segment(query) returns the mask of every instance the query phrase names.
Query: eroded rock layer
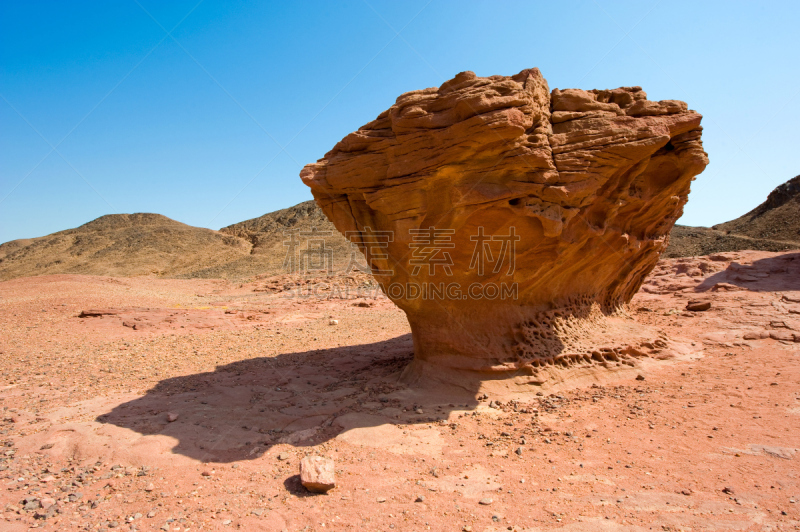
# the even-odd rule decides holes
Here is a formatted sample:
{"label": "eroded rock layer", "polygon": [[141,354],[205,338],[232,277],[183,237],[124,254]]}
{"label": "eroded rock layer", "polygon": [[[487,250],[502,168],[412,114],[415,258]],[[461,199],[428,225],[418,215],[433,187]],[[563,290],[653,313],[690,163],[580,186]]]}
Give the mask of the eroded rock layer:
{"label": "eroded rock layer", "polygon": [[605,319],[631,299],[667,244],[669,231],[682,212],[693,179],[709,163],[701,142],[701,116],[679,101],[649,101],[640,86],[607,90],[551,89],[538,69],[527,69],[514,76],[479,77],[466,71],[438,87],[406,93],[373,121],[341,140],[324,158],[305,167],[300,175],[334,225],[360,247],[370,268],[388,296],[407,313],[414,337],[416,363],[468,370],[532,373],[549,364],[569,365],[621,359],[657,352],[664,340],[632,332],[621,342],[609,337],[626,324],[610,326]]}

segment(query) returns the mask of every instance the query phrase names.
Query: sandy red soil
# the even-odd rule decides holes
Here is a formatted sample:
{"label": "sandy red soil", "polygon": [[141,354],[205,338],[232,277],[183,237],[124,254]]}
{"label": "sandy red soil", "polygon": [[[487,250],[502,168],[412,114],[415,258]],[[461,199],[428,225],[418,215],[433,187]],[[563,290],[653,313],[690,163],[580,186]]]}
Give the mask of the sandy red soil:
{"label": "sandy red soil", "polygon": [[[629,318],[694,345],[690,356],[642,364],[632,372],[597,366],[574,383],[507,397],[405,386],[396,378],[413,354],[405,315],[384,298],[328,299],[329,290],[308,298],[289,297],[292,277],[247,283],[58,275],[0,282],[0,530],[230,530],[572,530],[797,530],[800,523],[800,253],[739,252],[708,257],[662,261],[630,305]],[[336,462],[337,487],[326,495],[311,495],[299,484],[298,463],[307,453],[330,457]],[[701,312],[685,311],[688,300],[711,301],[711,309]],[[354,289],[363,279],[344,280]]]}

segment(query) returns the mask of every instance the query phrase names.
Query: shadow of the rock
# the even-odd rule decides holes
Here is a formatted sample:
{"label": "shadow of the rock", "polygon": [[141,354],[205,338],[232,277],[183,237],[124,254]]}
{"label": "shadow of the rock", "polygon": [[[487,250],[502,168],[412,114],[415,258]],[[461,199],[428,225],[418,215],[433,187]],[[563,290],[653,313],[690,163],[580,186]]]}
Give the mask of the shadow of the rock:
{"label": "shadow of the rock", "polygon": [[420,414],[405,386],[398,383],[397,375],[414,358],[411,334],[389,340],[365,345],[348,346],[248,359],[217,367],[215,371],[171,378],[160,382],[141,397],[116,407],[110,412],[98,417],[97,421],[127,428],[144,435],[164,435],[178,440],[172,452],[207,462],[230,462],[258,458],[276,444],[284,443],[296,446],[316,445],[335,437],[347,424],[336,423],[337,418],[346,419],[351,428],[397,423],[420,423],[445,419],[456,405],[461,409],[474,406],[477,402],[467,397],[468,404],[440,404]]}
{"label": "shadow of the rock", "polygon": [[789,291],[800,290],[800,253],[794,252],[757,260],[748,266],[734,262],[729,265],[727,269],[710,276],[695,288],[695,292],[703,292],[729,289],[725,285],[731,285],[752,291]]}
{"label": "shadow of the rock", "polygon": [[300,498],[309,497],[316,497],[321,494],[312,492],[311,492],[304,488],[302,484],[300,474],[288,477],[283,483],[286,490],[293,495]]}

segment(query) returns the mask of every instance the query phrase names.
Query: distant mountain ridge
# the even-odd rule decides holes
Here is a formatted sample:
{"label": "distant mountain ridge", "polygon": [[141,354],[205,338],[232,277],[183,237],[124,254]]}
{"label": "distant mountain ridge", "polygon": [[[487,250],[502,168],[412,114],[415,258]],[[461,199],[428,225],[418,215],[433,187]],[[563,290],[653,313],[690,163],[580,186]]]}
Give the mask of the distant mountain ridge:
{"label": "distant mountain ridge", "polygon": [[0,279],[6,280],[17,277],[61,273],[73,273],[116,276],[155,275],[174,277],[190,276],[199,263],[213,266],[226,264],[249,252],[251,246],[246,241],[212,230],[190,226],[158,214],[136,213],[106,215],[78,227],[38,238],[13,241],[0,245]]}
{"label": "distant mountain ridge", "polygon": [[283,273],[288,247],[284,245],[290,231],[297,232],[297,254],[305,249],[307,238],[301,234],[314,228],[331,233],[325,237],[334,258],[333,267],[342,265],[349,245],[313,203],[309,201],[216,231],[187,225],[159,214],[145,213],[104,215],[81,226],[38,238],[16,240],[0,245],[0,280],[36,275],[59,274],[83,274],[117,276],[151,275],[174,278],[213,278],[246,279],[258,275]]}
{"label": "distant mountain ridge", "polygon": [[800,175],[773,189],[766,201],[748,213],[734,220],[713,226],[713,229],[724,231],[728,233],[743,235],[754,238],[796,242],[800,241]]}
{"label": "distant mountain ridge", "polygon": [[744,250],[781,251],[800,248],[800,176],[797,176],[775,188],[764,202],[746,214],[731,221],[715,225],[710,228],[681,226],[676,225],[671,234],[669,246],[665,255],[669,257],[704,255],[716,252]]}
{"label": "distant mountain ridge", "polygon": [[[247,220],[221,228],[220,232],[245,239],[251,243],[253,247],[252,254],[275,253],[277,244],[283,248],[284,234],[287,230],[302,233],[315,229],[322,232],[330,232],[334,235],[340,235],[336,229],[312,199],[286,209],[275,211],[256,218]],[[345,242],[342,236],[342,240],[330,239],[338,245]]]}
{"label": "distant mountain ridge", "polygon": [[[11,241],[0,245],[0,281],[27,276],[66,273],[117,276],[151,275],[174,278],[214,278],[243,279],[286,272],[287,252],[294,250],[297,265],[302,265],[303,251],[317,247],[320,238],[324,238],[325,254],[331,258],[330,266],[335,270],[344,267],[353,248],[328,220],[313,200],[224,227],[217,231],[187,225],[159,214],[145,213],[104,215],[81,226],[42,237]],[[665,257],[677,257],[747,249],[778,251],[800,248],[800,175],[776,188],[761,205],[739,218],[708,228],[675,225]],[[295,233],[295,242],[291,247],[289,233]]]}

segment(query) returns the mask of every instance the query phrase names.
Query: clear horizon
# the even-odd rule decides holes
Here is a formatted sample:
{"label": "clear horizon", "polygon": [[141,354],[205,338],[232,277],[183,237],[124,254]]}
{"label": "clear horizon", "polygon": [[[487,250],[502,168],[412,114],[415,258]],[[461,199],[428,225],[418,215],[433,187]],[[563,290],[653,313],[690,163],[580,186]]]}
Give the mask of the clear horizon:
{"label": "clear horizon", "polygon": [[338,3],[223,3],[212,0],[168,3],[135,0],[113,4],[82,2],[70,3],[2,4],[0,14],[0,242],[41,236],[81,225],[107,213],[154,212],[194,226],[216,229],[312,199],[298,175],[303,165],[319,159],[341,139],[385,110],[404,92],[436,86],[467,69],[480,75],[511,75],[530,67],[539,67],[552,88],[610,88],[640,84],[652,100],[679,99],[703,115],[703,141],[711,162],[694,184],[680,224],[709,226],[741,216],[763,201],[773,188],[800,173],[794,149],[799,137],[794,126],[800,119],[800,33],[800,4],[785,2],[612,2],[596,0],[544,4],[523,2],[488,3],[427,1],[397,3],[366,0]]}

